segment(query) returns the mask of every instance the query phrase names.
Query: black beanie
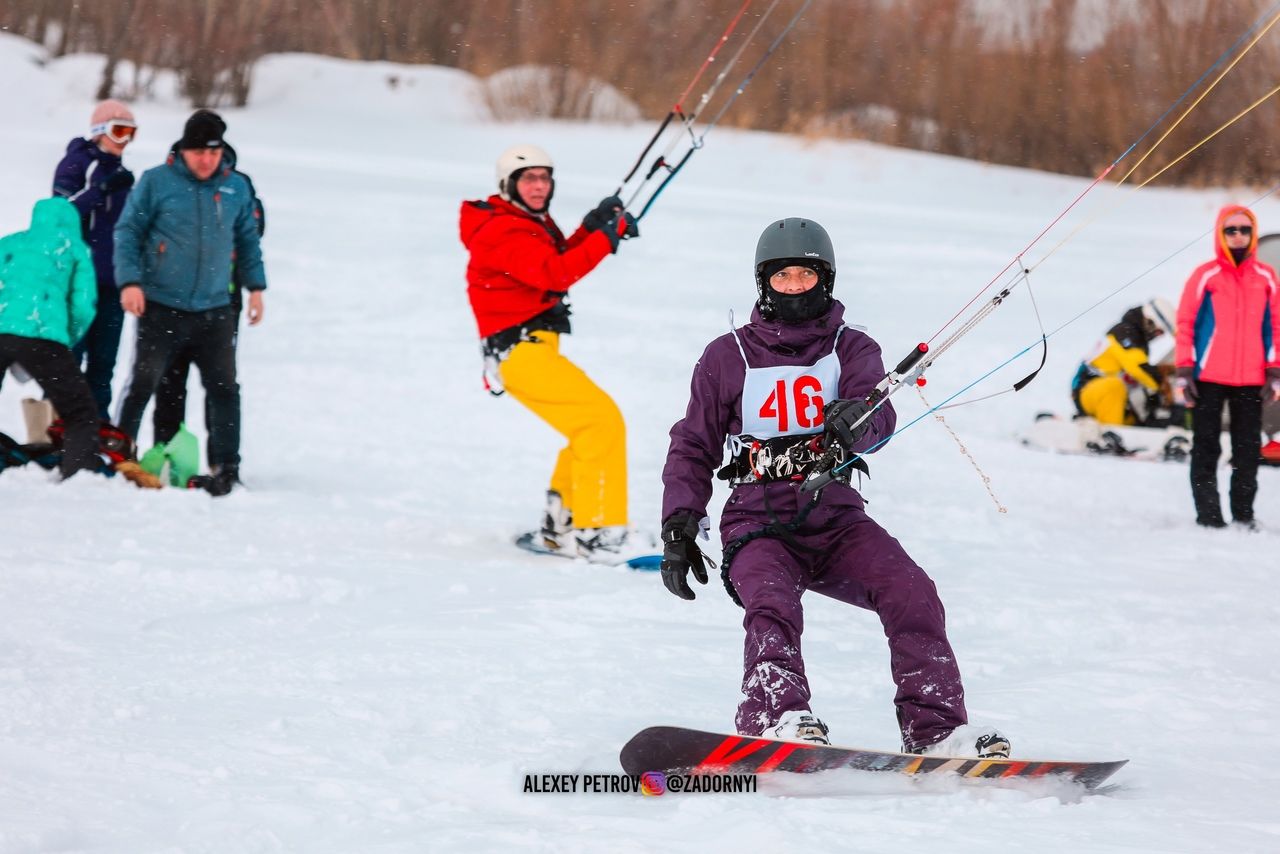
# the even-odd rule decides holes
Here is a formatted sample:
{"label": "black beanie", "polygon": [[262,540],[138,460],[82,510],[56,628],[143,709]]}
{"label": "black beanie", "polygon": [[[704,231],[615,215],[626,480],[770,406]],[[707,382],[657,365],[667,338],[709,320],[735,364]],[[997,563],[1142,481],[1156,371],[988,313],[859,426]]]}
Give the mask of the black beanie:
{"label": "black beanie", "polygon": [[226,130],[226,124],[218,114],[209,110],[197,110],[186,122],[181,140],[178,145],[179,150],[210,148],[221,148],[224,144],[223,136]]}

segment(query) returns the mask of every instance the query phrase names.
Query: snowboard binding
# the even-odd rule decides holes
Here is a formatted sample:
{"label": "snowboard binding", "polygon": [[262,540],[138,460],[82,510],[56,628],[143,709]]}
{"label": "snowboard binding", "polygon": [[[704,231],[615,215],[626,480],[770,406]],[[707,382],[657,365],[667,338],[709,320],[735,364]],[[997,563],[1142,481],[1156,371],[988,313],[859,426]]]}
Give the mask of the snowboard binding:
{"label": "snowboard binding", "polygon": [[1144,449],[1137,448],[1131,449],[1125,446],[1121,437],[1113,431],[1104,431],[1098,441],[1091,441],[1086,443],[1086,448],[1090,451],[1097,454],[1124,457],[1132,456]]}

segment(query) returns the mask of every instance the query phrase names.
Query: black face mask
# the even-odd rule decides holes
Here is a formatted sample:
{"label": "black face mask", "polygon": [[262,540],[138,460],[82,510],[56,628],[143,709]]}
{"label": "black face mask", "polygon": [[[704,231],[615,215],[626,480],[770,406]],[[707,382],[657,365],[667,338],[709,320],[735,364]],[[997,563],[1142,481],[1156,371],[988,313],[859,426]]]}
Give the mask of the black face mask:
{"label": "black face mask", "polygon": [[807,291],[796,294],[784,294],[774,291],[768,295],[773,308],[773,317],[784,323],[800,323],[818,318],[828,310],[831,304],[831,298],[824,283],[820,283]]}
{"label": "black face mask", "polygon": [[1237,266],[1247,257],[1249,251],[1248,247],[1244,247],[1240,248],[1230,248],[1229,250],[1232,257]]}

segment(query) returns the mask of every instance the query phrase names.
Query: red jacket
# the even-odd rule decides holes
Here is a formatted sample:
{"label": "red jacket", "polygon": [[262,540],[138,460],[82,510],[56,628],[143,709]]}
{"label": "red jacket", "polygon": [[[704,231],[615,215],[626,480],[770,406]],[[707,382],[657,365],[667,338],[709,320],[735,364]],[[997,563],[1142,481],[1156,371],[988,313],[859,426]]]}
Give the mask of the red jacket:
{"label": "red jacket", "polygon": [[[1219,212],[1214,231],[1215,259],[1196,268],[1184,287],[1177,313],[1175,363],[1178,367],[1196,367],[1196,377],[1203,381],[1233,386],[1261,386],[1265,381],[1265,367],[1280,367],[1276,347],[1280,334],[1280,282],[1274,269],[1256,258],[1258,234],[1256,218],[1249,209],[1232,204]],[[1224,220],[1237,213],[1244,213],[1254,223],[1253,236],[1246,257],[1237,265],[1226,246],[1222,230]]]}
{"label": "red jacket", "polygon": [[567,240],[549,214],[538,217],[494,194],[484,201],[467,201],[462,204],[460,215],[460,237],[471,254],[467,269],[468,294],[482,339],[519,325],[555,306],[571,287],[613,252],[613,246],[604,231],[588,231],[580,226]]}

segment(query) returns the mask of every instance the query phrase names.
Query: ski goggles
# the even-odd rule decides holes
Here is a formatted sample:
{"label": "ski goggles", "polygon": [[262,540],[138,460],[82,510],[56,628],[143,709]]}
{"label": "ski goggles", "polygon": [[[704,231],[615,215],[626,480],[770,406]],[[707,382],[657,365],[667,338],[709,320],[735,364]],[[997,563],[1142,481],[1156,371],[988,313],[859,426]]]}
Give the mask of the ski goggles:
{"label": "ski goggles", "polygon": [[125,120],[113,120],[113,121],[95,125],[90,130],[90,136],[96,136],[101,135],[118,144],[125,144],[133,139],[137,130],[136,124]]}
{"label": "ski goggles", "polygon": [[1244,225],[1246,226],[1227,226],[1223,228],[1223,234],[1227,236],[1236,236],[1237,234],[1245,236],[1251,236],[1253,232],[1252,226]]}

